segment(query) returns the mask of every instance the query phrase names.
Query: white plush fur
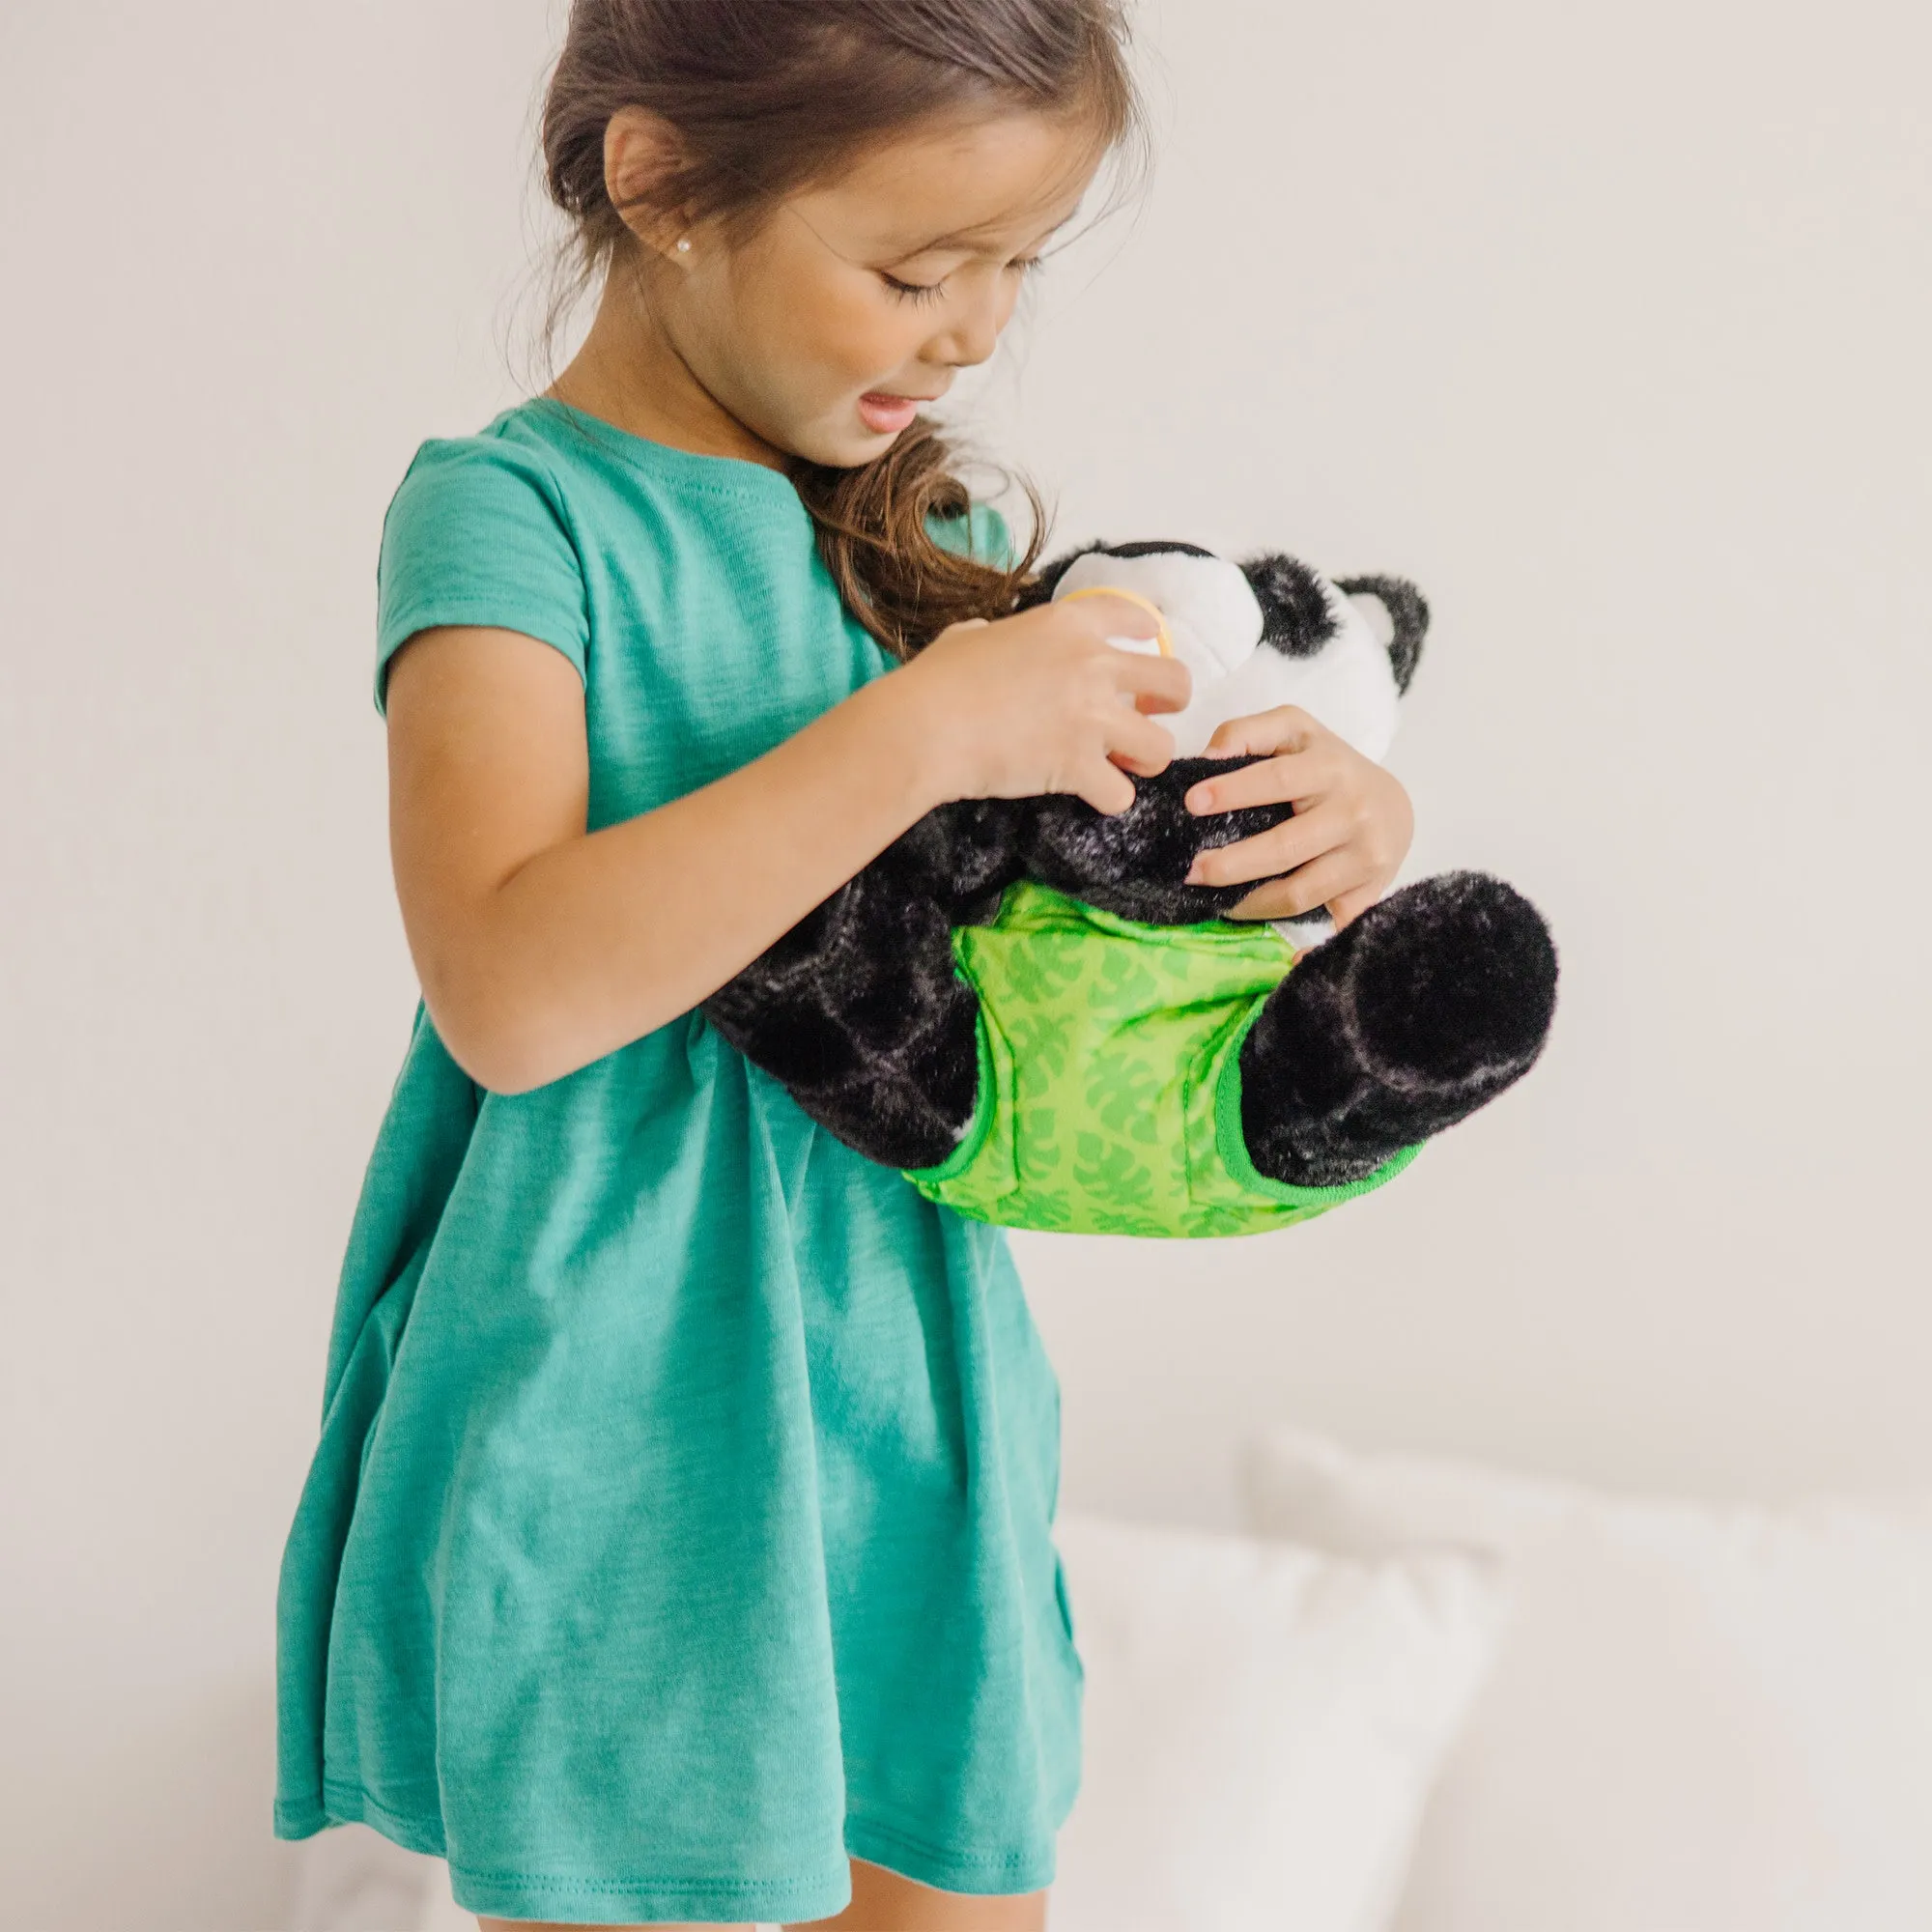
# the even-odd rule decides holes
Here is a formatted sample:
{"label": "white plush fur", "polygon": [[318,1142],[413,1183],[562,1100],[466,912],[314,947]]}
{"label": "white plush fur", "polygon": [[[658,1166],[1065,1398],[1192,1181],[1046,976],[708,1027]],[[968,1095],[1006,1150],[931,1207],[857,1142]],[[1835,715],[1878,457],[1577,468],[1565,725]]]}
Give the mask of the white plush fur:
{"label": "white plush fur", "polygon": [[[1304,709],[1368,757],[1381,760],[1394,735],[1400,699],[1387,649],[1366,612],[1324,578],[1322,587],[1338,624],[1337,634],[1313,657],[1292,658],[1262,642],[1263,615],[1244,573],[1232,561],[1173,551],[1125,559],[1098,552],[1081,556],[1066,570],[1056,589],[1056,599],[1081,588],[1119,587],[1145,597],[1163,612],[1177,658],[1187,665],[1194,681],[1191,700],[1180,713],[1161,714],[1158,721],[1175,736],[1177,756],[1201,755],[1215,728],[1226,720],[1291,704]],[[1123,637],[1109,641],[1138,653],[1157,650],[1155,642]]]}
{"label": "white plush fur", "polygon": [[[1400,696],[1385,638],[1366,608],[1373,600],[1352,600],[1323,577],[1321,585],[1339,628],[1313,657],[1293,658],[1263,642],[1264,615],[1245,573],[1230,560],[1175,550],[1123,558],[1102,552],[1085,554],[1066,569],[1054,592],[1057,599],[1083,588],[1120,587],[1145,598],[1163,613],[1176,656],[1189,668],[1193,694],[1183,711],[1156,716],[1175,738],[1177,756],[1200,756],[1220,723],[1285,705],[1299,706],[1369,758],[1381,761],[1397,728]],[[1299,952],[1333,936],[1334,924],[1324,910],[1270,923]],[[1158,651],[1157,640],[1119,637],[1108,639],[1117,647],[1150,655]]]}

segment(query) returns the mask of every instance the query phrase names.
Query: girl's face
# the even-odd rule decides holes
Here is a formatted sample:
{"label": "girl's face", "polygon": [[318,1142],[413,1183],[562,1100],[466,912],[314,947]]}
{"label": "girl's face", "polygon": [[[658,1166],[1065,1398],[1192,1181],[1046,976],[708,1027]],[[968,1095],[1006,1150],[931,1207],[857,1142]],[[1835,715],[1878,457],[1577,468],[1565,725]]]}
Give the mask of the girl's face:
{"label": "girl's face", "polygon": [[715,222],[655,243],[665,267],[653,275],[653,310],[668,346],[709,398],[768,449],[840,468],[865,464],[885,452],[920,408],[946,393],[958,368],[987,360],[1047,238],[1072,214],[1099,161],[1091,127],[1085,123],[1022,112],[995,119],[930,124],[873,150],[831,184],[802,191],[773,210],[750,238],[730,243]]}

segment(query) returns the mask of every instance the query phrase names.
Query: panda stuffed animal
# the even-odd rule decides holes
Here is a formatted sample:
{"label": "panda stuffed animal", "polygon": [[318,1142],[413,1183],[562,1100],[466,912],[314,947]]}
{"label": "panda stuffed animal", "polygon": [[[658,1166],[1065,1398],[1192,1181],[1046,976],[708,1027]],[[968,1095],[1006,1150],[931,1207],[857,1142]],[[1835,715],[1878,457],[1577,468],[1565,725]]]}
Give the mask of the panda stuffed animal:
{"label": "panda stuffed animal", "polygon": [[1112,591],[1152,608],[1161,636],[1115,643],[1178,655],[1192,672],[1190,703],[1159,720],[1176,737],[1176,757],[1116,815],[1069,795],[955,801],[932,810],[701,1006],[707,1020],[838,1138],[962,1213],[1009,1226],[1173,1237],[1249,1234],[1305,1219],[1393,1179],[1425,1142],[1519,1080],[1541,1053],[1554,1010],[1556,954],[1541,916],[1506,883],[1473,871],[1431,877],[1390,895],[1337,934],[1324,915],[1264,923],[1222,917],[1254,887],[1187,884],[1198,852],[1248,837],[1292,815],[1287,804],[1195,815],[1182,800],[1201,778],[1256,761],[1201,755],[1222,721],[1295,703],[1371,758],[1384,755],[1428,627],[1426,603],[1404,579],[1330,580],[1298,559],[1273,553],[1237,564],[1187,544],[1091,546],[1043,568],[1017,606]]}

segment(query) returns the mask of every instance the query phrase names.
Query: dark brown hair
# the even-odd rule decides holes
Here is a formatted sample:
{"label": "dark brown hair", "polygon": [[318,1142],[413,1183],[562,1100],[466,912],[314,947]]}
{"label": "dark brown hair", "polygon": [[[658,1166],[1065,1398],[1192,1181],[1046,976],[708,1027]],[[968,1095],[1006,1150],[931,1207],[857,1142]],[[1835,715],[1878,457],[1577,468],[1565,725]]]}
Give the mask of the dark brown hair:
{"label": "dark brown hair", "polygon": [[[576,224],[574,289],[582,291],[634,243],[605,186],[604,135],[612,114],[630,105],[660,114],[679,134],[683,154],[652,189],[652,203],[692,222],[714,217],[750,227],[785,195],[831,176],[874,141],[933,115],[1023,108],[1087,119],[1101,152],[1140,138],[1144,122],[1126,61],[1121,0],[573,0],[565,43],[549,84],[541,123],[547,191]],[[887,650],[903,659],[956,620],[1009,611],[1039,554],[1045,521],[1037,493],[1023,485],[1033,515],[1029,545],[1009,569],[987,564],[934,542],[926,519],[964,516],[971,502],[945,437],[922,416],[879,459],[850,469],[795,460],[789,473],[814,524],[819,551],[849,609]]]}

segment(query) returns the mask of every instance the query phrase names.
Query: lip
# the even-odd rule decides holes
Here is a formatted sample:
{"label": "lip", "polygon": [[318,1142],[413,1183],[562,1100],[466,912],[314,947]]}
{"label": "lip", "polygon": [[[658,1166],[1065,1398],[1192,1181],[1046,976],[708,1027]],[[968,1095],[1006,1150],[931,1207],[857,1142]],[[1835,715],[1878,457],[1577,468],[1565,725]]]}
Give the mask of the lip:
{"label": "lip", "polygon": [[939,399],[937,395],[910,395],[898,392],[873,391],[861,396],[857,406],[859,413],[869,429],[882,434],[895,434],[907,428],[921,408]]}

